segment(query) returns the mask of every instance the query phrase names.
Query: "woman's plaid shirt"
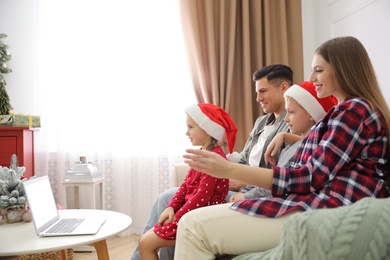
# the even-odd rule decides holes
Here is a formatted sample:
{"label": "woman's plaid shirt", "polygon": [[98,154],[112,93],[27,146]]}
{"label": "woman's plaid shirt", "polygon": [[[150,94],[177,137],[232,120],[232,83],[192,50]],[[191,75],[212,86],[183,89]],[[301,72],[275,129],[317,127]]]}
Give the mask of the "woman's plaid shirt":
{"label": "woman's plaid shirt", "polygon": [[320,208],[331,208],[351,204],[365,197],[374,197],[383,198],[389,196],[388,188],[383,180],[385,175],[389,175],[389,170],[386,165],[389,157],[389,152],[386,123],[382,116],[372,108],[366,100],[359,98],[347,99],[340,104],[332,108],[323,119],[314,126],[305,138],[295,154],[289,168],[273,167],[274,175],[272,191],[273,197],[253,199],[236,202],[230,208],[247,214],[256,216],[277,217],[293,211],[303,211]]}

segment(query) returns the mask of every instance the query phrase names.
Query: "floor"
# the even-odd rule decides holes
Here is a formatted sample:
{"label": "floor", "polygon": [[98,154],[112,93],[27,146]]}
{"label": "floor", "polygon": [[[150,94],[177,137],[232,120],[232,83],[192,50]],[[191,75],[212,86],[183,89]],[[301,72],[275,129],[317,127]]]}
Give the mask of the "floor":
{"label": "floor", "polygon": [[[137,244],[139,238],[138,234],[125,237],[113,237],[107,240],[108,247],[110,259],[120,260],[124,259],[128,260],[130,259],[135,248]],[[74,260],[96,260],[97,256],[95,252],[74,252],[73,257]]]}

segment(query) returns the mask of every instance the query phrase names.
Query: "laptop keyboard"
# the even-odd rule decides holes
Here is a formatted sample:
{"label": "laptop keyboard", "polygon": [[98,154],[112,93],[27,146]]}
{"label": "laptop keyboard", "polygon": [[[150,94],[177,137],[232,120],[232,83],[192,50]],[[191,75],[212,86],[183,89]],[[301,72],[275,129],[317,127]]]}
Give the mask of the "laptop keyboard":
{"label": "laptop keyboard", "polygon": [[46,232],[49,233],[71,233],[75,228],[81,224],[84,219],[82,218],[77,218],[73,219],[63,219],[50,229]]}

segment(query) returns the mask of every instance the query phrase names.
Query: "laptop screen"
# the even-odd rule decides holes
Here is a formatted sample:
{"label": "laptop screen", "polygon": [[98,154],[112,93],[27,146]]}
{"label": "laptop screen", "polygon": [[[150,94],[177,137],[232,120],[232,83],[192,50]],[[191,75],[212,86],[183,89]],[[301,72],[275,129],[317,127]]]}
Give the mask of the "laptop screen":
{"label": "laptop screen", "polygon": [[35,226],[38,232],[47,227],[47,223],[52,220],[58,218],[58,213],[56,205],[48,176],[43,176],[41,177],[34,178],[27,181],[23,182],[25,190],[27,197],[28,204],[30,208]]}

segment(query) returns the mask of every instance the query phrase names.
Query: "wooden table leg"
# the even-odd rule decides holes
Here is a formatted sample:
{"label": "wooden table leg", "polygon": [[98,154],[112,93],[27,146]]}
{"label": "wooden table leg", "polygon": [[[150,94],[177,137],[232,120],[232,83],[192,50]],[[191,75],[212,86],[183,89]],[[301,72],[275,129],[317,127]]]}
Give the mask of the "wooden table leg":
{"label": "wooden table leg", "polygon": [[111,259],[109,257],[108,251],[107,242],[105,239],[100,241],[89,245],[95,247],[98,258],[98,260],[107,260]]}
{"label": "wooden table leg", "polygon": [[60,253],[60,259],[63,260],[68,260],[68,258],[67,249],[63,249],[65,250],[60,250],[59,255]]}

